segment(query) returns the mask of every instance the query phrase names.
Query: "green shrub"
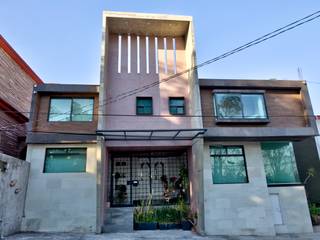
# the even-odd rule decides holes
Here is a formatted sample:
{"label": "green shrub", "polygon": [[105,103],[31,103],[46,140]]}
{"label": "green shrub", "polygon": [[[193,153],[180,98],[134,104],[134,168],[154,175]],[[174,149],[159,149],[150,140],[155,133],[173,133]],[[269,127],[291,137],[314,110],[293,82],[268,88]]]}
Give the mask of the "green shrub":
{"label": "green shrub", "polygon": [[309,205],[310,214],[313,216],[315,216],[320,215],[320,208],[315,205],[317,204],[313,203]]}
{"label": "green shrub", "polygon": [[155,211],[151,205],[152,200],[152,196],[150,195],[147,201],[142,201],[140,206],[136,207],[134,210],[134,221],[138,223],[147,223],[156,222],[156,220]]}
{"label": "green shrub", "polygon": [[180,213],[176,208],[172,207],[164,206],[166,207],[163,207],[156,209],[156,218],[158,223],[176,223],[180,222]]}

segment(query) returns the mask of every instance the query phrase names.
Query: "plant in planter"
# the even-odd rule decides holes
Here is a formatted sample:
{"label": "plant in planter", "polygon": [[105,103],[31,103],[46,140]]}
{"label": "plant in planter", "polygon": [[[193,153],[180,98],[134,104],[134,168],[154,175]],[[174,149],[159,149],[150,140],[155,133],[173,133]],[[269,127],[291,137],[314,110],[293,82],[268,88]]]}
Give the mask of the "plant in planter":
{"label": "plant in planter", "polygon": [[158,221],[160,230],[175,229],[181,228],[180,219],[180,213],[174,207],[170,207],[166,206],[164,207],[158,208],[156,211],[157,223]]}
{"label": "plant in planter", "polygon": [[190,211],[189,207],[185,202],[183,199],[180,199],[176,207],[177,211],[179,211],[181,220],[181,226],[183,230],[191,230],[192,226],[193,226],[192,222],[190,218]]}
{"label": "plant in planter", "polygon": [[309,205],[309,207],[312,223],[314,225],[320,225],[320,208],[315,205],[317,204],[313,203]]}
{"label": "plant in planter", "polygon": [[153,230],[157,229],[157,224],[155,215],[155,211],[151,205],[152,199],[151,195],[146,202],[142,201],[141,205],[135,208],[134,211],[134,230]]}

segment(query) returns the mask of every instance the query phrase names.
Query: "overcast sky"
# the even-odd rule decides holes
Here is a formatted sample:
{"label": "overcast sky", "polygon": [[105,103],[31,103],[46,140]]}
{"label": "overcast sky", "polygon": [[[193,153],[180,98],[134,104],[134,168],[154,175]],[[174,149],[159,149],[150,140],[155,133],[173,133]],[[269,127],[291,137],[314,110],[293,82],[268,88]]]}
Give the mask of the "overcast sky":
{"label": "overcast sky", "polygon": [[[307,15],[320,9],[320,1],[312,0],[258,0],[199,0],[195,1],[187,0],[112,0],[22,0],[0,0],[0,32],[33,69],[45,82],[68,83],[98,84],[99,78],[101,27],[103,10],[144,12],[189,15],[194,17],[196,36],[197,58],[198,63],[214,57],[275,29]],[[298,79],[297,67],[302,69],[304,79],[315,82],[319,84],[308,83],[315,113],[320,114],[320,18],[316,20],[259,45],[205,67],[199,71],[199,76],[203,78],[288,79]]]}

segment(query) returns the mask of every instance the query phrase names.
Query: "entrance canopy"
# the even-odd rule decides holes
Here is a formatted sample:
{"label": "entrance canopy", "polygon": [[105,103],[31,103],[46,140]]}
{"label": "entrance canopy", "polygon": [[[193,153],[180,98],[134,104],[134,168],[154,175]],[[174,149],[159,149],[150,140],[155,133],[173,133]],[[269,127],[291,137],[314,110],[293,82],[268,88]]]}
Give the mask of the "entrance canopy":
{"label": "entrance canopy", "polygon": [[149,140],[192,140],[201,136],[206,132],[206,129],[170,129],[162,130],[156,130],[97,130],[97,134],[104,137],[106,141],[110,141],[135,140],[135,141],[140,140],[144,140],[142,141]]}

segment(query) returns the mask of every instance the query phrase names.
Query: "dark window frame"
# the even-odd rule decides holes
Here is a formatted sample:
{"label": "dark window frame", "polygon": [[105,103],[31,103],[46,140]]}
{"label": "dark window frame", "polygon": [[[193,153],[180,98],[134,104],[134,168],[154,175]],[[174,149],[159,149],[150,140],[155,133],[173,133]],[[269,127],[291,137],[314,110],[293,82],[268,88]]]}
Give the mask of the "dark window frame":
{"label": "dark window frame", "polygon": [[[93,96],[87,97],[78,96],[74,97],[53,96],[52,96],[50,96],[48,112],[47,119],[48,122],[55,123],[64,123],[77,122],[82,123],[89,122],[93,122],[94,120],[94,113],[95,103],[95,99]],[[71,100],[70,118],[70,120],[68,121],[54,121],[50,120],[50,116],[51,110],[52,100],[55,99],[60,99]],[[92,104],[93,111],[91,115],[91,120],[85,121],[74,121],[72,120],[73,110],[73,100],[75,99],[85,99],[92,100],[93,102],[93,106]]]}
{"label": "dark window frame", "polygon": [[[153,97],[136,97],[136,115],[148,116],[153,115]],[[143,107],[138,105],[138,100],[151,100],[151,112],[149,113],[141,113],[138,111],[139,107]]]}
{"label": "dark window frame", "polygon": [[[42,173],[47,174],[55,173],[56,174],[80,174],[87,173],[87,160],[88,158],[87,153],[88,155],[87,147],[59,147],[53,148],[55,147],[50,147],[45,149],[45,153],[43,165],[43,169]],[[49,150],[53,150],[51,149],[80,149],[85,150],[85,167],[84,171],[66,172],[46,172],[45,169],[48,153]]]}
{"label": "dark window frame", "polygon": [[[269,123],[270,121],[267,105],[266,100],[265,91],[261,91],[257,90],[256,91],[240,90],[215,90],[214,89],[212,98],[214,111],[215,119],[217,123],[231,123],[235,122],[246,123]],[[240,95],[241,111],[242,117],[220,117],[218,113],[218,109],[217,104],[216,106],[217,101],[216,99],[218,94],[235,94]],[[245,117],[244,114],[244,109],[242,99],[242,95],[259,95],[263,97],[264,104],[263,104],[265,112],[265,118],[255,118]]]}
{"label": "dark window frame", "polygon": [[[210,161],[211,161],[211,157],[223,157],[221,156],[230,157],[243,157],[244,163],[245,172],[246,176],[246,182],[242,182],[224,183],[214,183],[214,179],[212,177],[212,183],[215,184],[248,184],[249,182],[249,178],[247,168],[247,163],[246,158],[245,149],[243,145],[213,145],[209,146]],[[210,152],[211,147],[221,147],[225,149],[226,149],[226,153],[228,153],[227,149],[230,148],[241,148],[242,150],[242,154],[232,154],[228,155],[228,154],[223,155],[219,155],[211,154],[211,150]],[[211,170],[212,172],[212,167]],[[213,177],[213,172],[212,175]]]}
{"label": "dark window frame", "polygon": [[[168,102],[169,113],[172,115],[184,115],[186,114],[185,99],[184,97],[169,97]],[[171,100],[183,100],[183,105],[182,107],[180,106],[171,106]],[[175,113],[171,111],[172,108],[183,108],[183,113]]]}

